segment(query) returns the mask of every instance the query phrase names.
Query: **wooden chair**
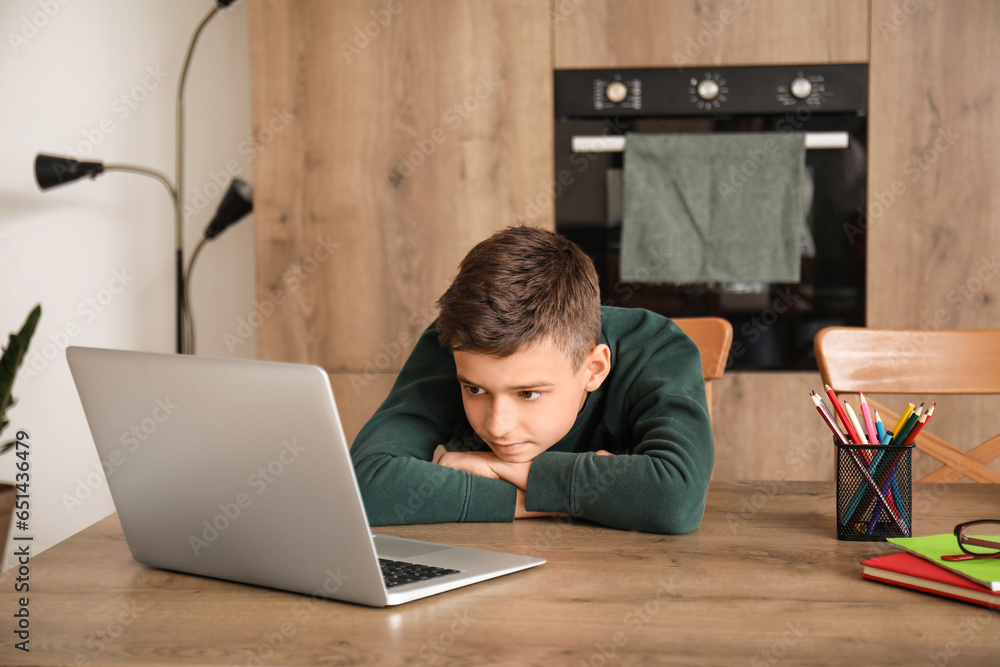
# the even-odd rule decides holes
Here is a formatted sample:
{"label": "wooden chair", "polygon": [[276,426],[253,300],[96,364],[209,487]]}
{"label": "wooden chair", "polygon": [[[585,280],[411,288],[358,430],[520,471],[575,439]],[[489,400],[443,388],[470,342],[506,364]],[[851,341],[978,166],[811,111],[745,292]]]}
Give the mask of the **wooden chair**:
{"label": "wooden chair", "polygon": [[676,318],[672,320],[695,342],[700,351],[706,388],[706,395],[710,416],[712,406],[711,381],[722,377],[726,367],[733,336],[733,330],[731,324],[725,319],[714,317],[699,317],[697,318]]}
{"label": "wooden chair", "polygon": [[[837,392],[855,392],[897,394],[1000,394],[1000,330],[885,330],[849,327],[827,327],[815,336],[814,345],[822,379]],[[1000,454],[1000,434],[966,453],[930,433],[933,425],[921,432],[916,444],[918,449],[946,465],[918,481],[925,482],[955,482],[966,476],[978,482],[1000,483],[1000,473],[987,465]],[[885,423],[896,423],[899,415],[872,401],[868,401],[877,407]]]}

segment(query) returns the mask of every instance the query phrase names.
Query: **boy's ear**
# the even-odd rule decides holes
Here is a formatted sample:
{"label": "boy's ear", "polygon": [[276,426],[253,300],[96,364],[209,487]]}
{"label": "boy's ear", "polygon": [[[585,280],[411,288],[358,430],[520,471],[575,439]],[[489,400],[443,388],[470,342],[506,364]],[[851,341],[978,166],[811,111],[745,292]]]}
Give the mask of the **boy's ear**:
{"label": "boy's ear", "polygon": [[587,379],[585,387],[586,391],[590,392],[594,391],[600,387],[610,371],[610,348],[605,344],[597,344],[593,349],[584,362],[583,369],[587,375]]}

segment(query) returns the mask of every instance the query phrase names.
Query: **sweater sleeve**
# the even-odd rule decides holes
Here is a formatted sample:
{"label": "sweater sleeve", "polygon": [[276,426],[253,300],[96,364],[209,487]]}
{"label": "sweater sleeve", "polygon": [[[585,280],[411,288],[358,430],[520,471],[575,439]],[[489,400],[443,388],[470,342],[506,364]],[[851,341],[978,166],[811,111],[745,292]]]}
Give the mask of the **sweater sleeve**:
{"label": "sweater sleeve", "polygon": [[629,454],[602,457],[590,452],[544,452],[531,465],[526,492],[526,510],[562,512],[612,527],[667,534],[680,534],[696,530],[703,515],[714,459],[714,445],[698,349],[672,322],[662,344],[648,355],[632,356],[619,364],[615,386],[608,392],[606,412],[620,416],[622,442],[628,445]]}
{"label": "sweater sleeve", "polygon": [[436,446],[450,441],[456,425],[465,418],[452,355],[440,346],[436,330],[432,325],[421,337],[401,371],[388,397],[359,433],[352,446],[351,455],[370,525],[458,522],[513,521],[516,502],[516,488],[506,481],[482,477],[440,466],[431,462]]}

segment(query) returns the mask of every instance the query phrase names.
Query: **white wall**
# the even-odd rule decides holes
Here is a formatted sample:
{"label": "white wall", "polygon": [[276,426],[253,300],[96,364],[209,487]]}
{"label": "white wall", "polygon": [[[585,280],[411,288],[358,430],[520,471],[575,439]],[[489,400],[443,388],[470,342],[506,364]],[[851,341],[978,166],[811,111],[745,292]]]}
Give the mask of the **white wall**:
{"label": "white wall", "polygon": [[[40,193],[34,181],[33,164],[37,152],[154,168],[174,178],[175,99],[183,57],[194,30],[213,5],[213,0],[3,0],[0,4],[0,246],[0,333],[4,345],[37,302],[44,313],[13,391],[19,403],[8,415],[12,423],[0,438],[5,443],[21,428],[30,433],[30,527],[24,534],[34,535],[33,555],[115,511],[64,357],[67,344],[170,353],[175,349],[174,314],[173,211],[164,187],[150,177],[114,172]],[[235,161],[239,177],[252,183],[249,58],[247,0],[217,14],[202,33],[189,71],[186,94],[186,203],[208,202],[185,225],[186,250],[190,254],[228,186],[227,162]],[[252,337],[237,345],[224,340],[254,308],[253,217],[249,216],[203,248],[191,286],[199,355],[254,357],[257,341]],[[16,459],[9,453],[0,459],[0,481],[14,481]],[[8,547],[3,570],[13,565]]]}

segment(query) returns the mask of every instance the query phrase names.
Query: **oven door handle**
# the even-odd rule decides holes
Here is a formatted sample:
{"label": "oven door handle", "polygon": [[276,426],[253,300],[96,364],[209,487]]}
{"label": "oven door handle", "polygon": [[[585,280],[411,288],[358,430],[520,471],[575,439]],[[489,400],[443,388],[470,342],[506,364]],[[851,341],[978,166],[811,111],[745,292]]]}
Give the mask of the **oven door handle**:
{"label": "oven door handle", "polygon": [[[615,153],[624,151],[626,143],[626,136],[612,135],[600,136],[573,136],[571,142],[572,153]],[[849,147],[849,134],[845,132],[807,132],[805,136],[805,149],[843,149]]]}

